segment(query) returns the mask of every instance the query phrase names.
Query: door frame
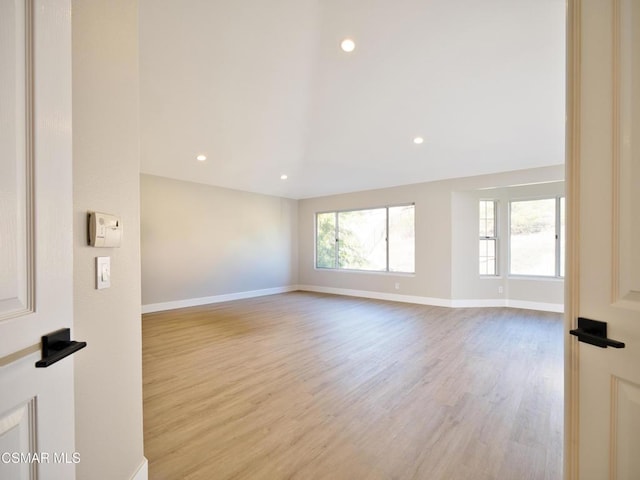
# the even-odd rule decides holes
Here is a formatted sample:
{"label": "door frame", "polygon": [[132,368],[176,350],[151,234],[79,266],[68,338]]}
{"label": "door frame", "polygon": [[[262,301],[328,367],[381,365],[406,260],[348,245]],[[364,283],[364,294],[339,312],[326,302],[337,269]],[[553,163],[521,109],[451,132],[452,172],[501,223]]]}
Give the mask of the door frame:
{"label": "door frame", "polygon": [[575,328],[579,309],[579,241],[580,213],[579,209],[580,189],[580,179],[579,175],[580,159],[581,39],[581,0],[567,0],[566,25],[566,105],[565,160],[566,219],[565,322],[565,366],[564,370],[565,386],[564,423],[564,480],[578,480],[579,442],[579,345],[567,331]]}

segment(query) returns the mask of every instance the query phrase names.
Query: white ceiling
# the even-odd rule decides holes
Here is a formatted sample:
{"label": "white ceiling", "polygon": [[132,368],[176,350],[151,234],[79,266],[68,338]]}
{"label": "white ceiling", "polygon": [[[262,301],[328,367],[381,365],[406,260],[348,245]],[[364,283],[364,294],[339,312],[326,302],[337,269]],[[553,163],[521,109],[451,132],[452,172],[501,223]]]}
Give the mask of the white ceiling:
{"label": "white ceiling", "polygon": [[[301,198],[465,176],[560,164],[564,161],[565,0],[140,0],[141,145],[143,173],[292,198]],[[355,39],[355,52],[346,55],[338,46],[344,37]],[[411,142],[415,136],[425,137],[422,146]],[[200,152],[209,157],[204,163],[194,159]]]}

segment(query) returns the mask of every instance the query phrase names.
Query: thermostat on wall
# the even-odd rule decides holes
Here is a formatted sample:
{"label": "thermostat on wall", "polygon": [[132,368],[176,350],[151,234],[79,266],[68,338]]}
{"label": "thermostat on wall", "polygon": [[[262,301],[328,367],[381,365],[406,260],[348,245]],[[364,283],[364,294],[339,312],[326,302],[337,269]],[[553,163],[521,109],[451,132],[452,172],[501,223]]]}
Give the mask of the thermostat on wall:
{"label": "thermostat on wall", "polygon": [[117,216],[98,212],[90,212],[89,217],[89,245],[96,247],[120,247],[122,236],[122,222]]}

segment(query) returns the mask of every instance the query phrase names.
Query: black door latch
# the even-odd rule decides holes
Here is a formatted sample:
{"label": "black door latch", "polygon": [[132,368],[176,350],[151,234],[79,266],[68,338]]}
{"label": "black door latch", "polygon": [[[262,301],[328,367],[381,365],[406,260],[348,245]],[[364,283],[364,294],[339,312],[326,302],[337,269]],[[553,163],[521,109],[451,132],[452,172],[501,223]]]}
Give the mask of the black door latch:
{"label": "black door latch", "polygon": [[578,328],[570,331],[569,333],[578,337],[579,342],[583,342],[603,348],[611,347],[616,348],[625,348],[625,343],[607,338],[607,323],[580,317],[578,319]]}

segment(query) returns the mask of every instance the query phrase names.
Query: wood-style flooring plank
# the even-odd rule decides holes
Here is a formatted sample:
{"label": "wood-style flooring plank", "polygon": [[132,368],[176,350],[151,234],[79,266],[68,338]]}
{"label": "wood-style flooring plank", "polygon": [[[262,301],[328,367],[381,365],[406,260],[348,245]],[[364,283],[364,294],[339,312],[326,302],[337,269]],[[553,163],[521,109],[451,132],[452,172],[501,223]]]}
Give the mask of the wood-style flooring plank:
{"label": "wood-style flooring plank", "polygon": [[506,308],[452,309],[301,292],[143,315],[144,433],[151,480],[311,479],[558,480],[562,477],[563,368],[562,315]]}

